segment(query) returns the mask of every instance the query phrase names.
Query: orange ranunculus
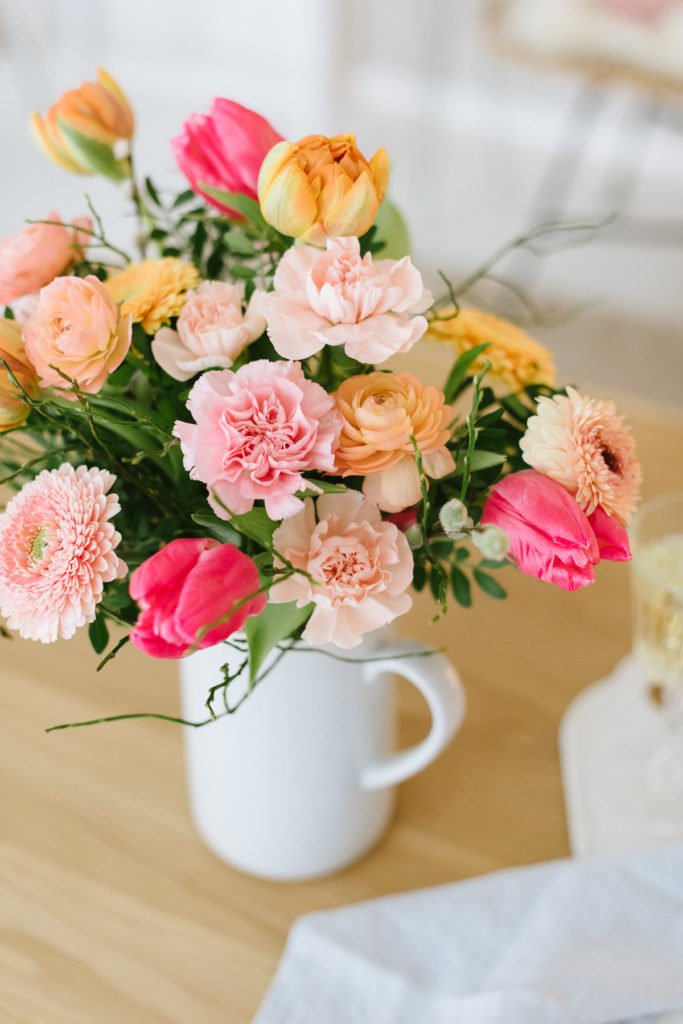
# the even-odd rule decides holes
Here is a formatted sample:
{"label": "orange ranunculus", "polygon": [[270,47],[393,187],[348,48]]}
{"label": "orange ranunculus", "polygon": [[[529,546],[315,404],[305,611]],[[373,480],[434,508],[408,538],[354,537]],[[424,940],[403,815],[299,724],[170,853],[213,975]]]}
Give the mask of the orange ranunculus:
{"label": "orange ranunculus", "polygon": [[131,140],[135,129],[134,116],[127,98],[115,80],[100,67],[97,71],[97,82],[86,82],[76,89],[68,90],[50,108],[44,118],[35,112],[31,119],[31,126],[36,141],[51,159],[61,167],[71,172],[87,174],[100,173],[115,180],[121,180],[129,175],[128,161],[116,159],[113,147],[118,140]]}
{"label": "orange ranunculus", "polygon": [[385,150],[381,147],[368,162],[356,146],[355,135],[349,133],[329,138],[321,135],[310,135],[295,143],[283,141],[275,145],[266,156],[261,166],[258,183],[258,195],[263,215],[279,232],[321,247],[329,237],[364,235],[373,224],[387,187],[389,176],[389,159]]}
{"label": "orange ranunculus", "polygon": [[337,407],[343,419],[343,428],[335,455],[337,471],[345,476],[365,476],[363,492],[385,512],[398,512],[417,503],[421,496],[419,475],[412,441],[413,437],[422,456],[423,471],[430,477],[438,479],[453,471],[454,461],[446,446],[449,436],[448,423],[452,414],[441,390],[424,384],[411,373],[374,373],[354,376],[344,381],[336,394]]}
{"label": "orange ranunculus", "polygon": [[[38,392],[36,374],[26,356],[23,343],[21,326],[15,321],[0,317],[0,359],[6,364],[18,383],[28,394],[34,395]],[[20,426],[28,418],[30,407],[22,398],[16,383],[12,379],[4,365],[0,369],[0,433]]]}

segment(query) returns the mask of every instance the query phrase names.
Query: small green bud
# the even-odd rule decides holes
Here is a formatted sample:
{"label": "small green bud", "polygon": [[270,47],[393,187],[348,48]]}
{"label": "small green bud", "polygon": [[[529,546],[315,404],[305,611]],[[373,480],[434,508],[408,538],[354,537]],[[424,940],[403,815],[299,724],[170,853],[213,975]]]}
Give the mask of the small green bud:
{"label": "small green bud", "polygon": [[423,546],[424,540],[421,527],[416,522],[407,528],[405,532],[406,538],[411,549],[416,550]]}
{"label": "small green bud", "polygon": [[467,508],[463,502],[455,498],[449,500],[441,509],[439,513],[439,519],[444,532],[449,538],[454,540],[463,538],[471,531],[473,524],[472,520],[468,514]]}
{"label": "small green bud", "polygon": [[472,534],[472,542],[485,558],[496,561],[501,561],[506,557],[509,550],[510,544],[508,536],[504,530],[493,524],[485,524]]}

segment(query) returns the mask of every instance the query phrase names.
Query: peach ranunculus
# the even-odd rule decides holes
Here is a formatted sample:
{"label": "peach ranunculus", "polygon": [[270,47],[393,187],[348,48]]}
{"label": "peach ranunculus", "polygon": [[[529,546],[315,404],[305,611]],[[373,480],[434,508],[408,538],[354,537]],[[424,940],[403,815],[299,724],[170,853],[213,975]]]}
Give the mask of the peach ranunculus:
{"label": "peach ranunculus", "polygon": [[295,143],[284,141],[277,143],[266,156],[261,166],[258,181],[258,195],[264,219],[283,234],[316,245],[323,246],[327,238],[339,236],[363,236],[374,223],[387,187],[389,176],[389,158],[384,148],[380,148],[368,162],[358,149],[354,134],[348,133],[329,138],[321,135],[310,135]]}
{"label": "peach ranunculus", "polygon": [[41,386],[69,390],[69,385],[54,367],[76,381],[80,389],[87,393],[96,393],[101,389],[107,378],[123,361],[130,347],[132,325],[130,316],[123,316],[97,277],[90,275],[84,278],[74,277],[59,277],[40,291],[37,309],[23,328],[27,356],[39,374]]}
{"label": "peach ranunculus", "polygon": [[455,470],[454,460],[446,445],[450,435],[448,427],[452,414],[441,390],[424,384],[411,373],[385,373],[377,371],[366,375],[354,376],[343,382],[335,396],[338,409],[343,419],[343,426],[335,456],[337,472],[345,476],[364,476],[363,493],[383,511],[396,513],[417,503],[421,497],[420,479],[411,436],[421,452],[423,470],[428,477],[438,479]]}
{"label": "peach ranunculus", "polygon": [[188,380],[200,372],[213,368],[229,368],[246,347],[265,332],[266,322],[261,311],[263,292],[255,291],[245,309],[244,302],[244,287],[240,284],[216,281],[203,281],[196,290],[190,292],[177,321],[175,330],[162,326],[151,343],[152,352],[157,363],[173,378],[180,381]]}
{"label": "peach ranunculus", "polygon": [[342,346],[349,357],[364,363],[382,363],[394,354],[408,351],[427,330],[427,320],[420,314],[431,305],[432,297],[424,288],[421,274],[412,264],[409,257],[373,261],[370,253],[361,258],[358,238],[330,238],[324,251],[311,246],[296,246],[288,250],[280,261],[274,277],[274,291],[266,296],[264,307],[269,336],[277,352],[286,358],[303,359],[319,351],[326,345]]}
{"label": "peach ranunculus", "polygon": [[[37,392],[37,382],[35,372],[26,357],[22,336],[21,326],[15,321],[0,317],[0,358],[7,366],[21,388],[33,397]],[[19,390],[4,366],[0,370],[0,432],[13,429],[24,423],[30,413],[30,407],[23,399]]]}
{"label": "peach ranunculus", "polygon": [[0,305],[8,305],[17,299],[36,292],[60,274],[72,263],[82,258],[87,245],[92,222],[88,217],[76,218],[73,222],[81,231],[65,226],[57,213],[53,211],[44,219],[53,223],[33,223],[0,242]]}
{"label": "peach ranunculus", "polygon": [[598,506],[623,525],[627,525],[638,501],[641,478],[640,464],[635,453],[635,442],[622,417],[618,415],[613,402],[591,399],[568,387],[565,394],[539,398],[535,415],[529,418],[526,431],[520,442],[520,448],[525,462],[539,472],[555,480],[574,495],[580,507],[590,516]]}
{"label": "peach ranunculus", "polygon": [[52,160],[65,170],[75,173],[90,174],[99,173],[116,180],[122,180],[130,175],[130,166],[127,160],[117,159],[113,147],[119,140],[131,140],[135,130],[134,116],[126,96],[116,81],[103,68],[97,68],[97,83],[87,82],[75,89],[68,90],[51,106],[44,118],[35,112],[30,119],[33,135],[39,145]]}
{"label": "peach ranunculus", "polygon": [[410,609],[413,601],[408,591],[413,575],[413,556],[406,538],[395,524],[382,520],[377,508],[356,491],[323,495],[314,503],[309,497],[302,512],[284,522],[274,533],[275,565],[283,565],[282,559],[302,571],[274,585],[268,599],[274,603],[295,601],[300,608],[312,602],[315,606],[302,637],[312,645],[334,644],[346,649],[355,647],[361,642],[363,635],[387,624]]}

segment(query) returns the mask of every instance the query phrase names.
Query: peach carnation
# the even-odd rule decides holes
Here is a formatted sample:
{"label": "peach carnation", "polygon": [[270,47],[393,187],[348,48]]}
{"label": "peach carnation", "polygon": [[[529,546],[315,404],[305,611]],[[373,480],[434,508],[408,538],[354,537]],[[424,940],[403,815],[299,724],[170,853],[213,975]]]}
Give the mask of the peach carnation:
{"label": "peach carnation", "polygon": [[101,389],[107,378],[123,361],[130,347],[131,321],[129,316],[120,317],[118,308],[96,276],[82,277],[59,277],[40,291],[36,309],[24,326],[24,339],[27,356],[39,375],[41,386],[69,389],[69,385],[57,370],[74,379],[83,392],[96,393]]}
{"label": "peach carnation", "polygon": [[98,469],[64,464],[56,470],[42,472],[13,498],[0,516],[0,612],[22,637],[47,643],[73,636],[77,628],[93,621],[106,583],[125,576],[127,568],[114,551],[122,539],[109,520],[120,511],[118,496],[108,493],[116,478],[111,473]]}
{"label": "peach carnation", "polygon": [[295,493],[311,486],[302,475],[306,471],[331,472],[334,468],[333,450],[339,434],[340,420],[331,397],[317,384],[305,378],[300,364],[257,360],[243,366],[237,371],[225,370],[209,371],[200,377],[190,392],[187,406],[196,423],[176,422],[173,432],[181,441],[185,467],[193,478],[204,482],[209,490],[209,502],[217,515],[224,519],[250,511],[256,500],[264,500],[267,513],[273,520],[296,514],[304,505]]}
{"label": "peach carnation", "polygon": [[410,609],[413,600],[407,592],[413,577],[413,556],[405,536],[395,524],[382,520],[377,508],[356,491],[324,495],[315,502],[306,498],[304,509],[281,525],[273,535],[276,566],[284,559],[308,575],[297,574],[272,586],[268,600],[275,603],[295,601],[300,608],[312,602],[315,606],[302,637],[312,645],[332,643],[342,648],[357,647],[364,634],[387,624]]}
{"label": "peach carnation", "polygon": [[328,238],[326,251],[310,246],[294,246],[280,260],[274,279],[274,292],[267,295],[264,309],[270,338],[276,351],[285,358],[304,359],[321,350],[325,345],[342,346],[349,357],[364,363],[382,363],[394,354],[408,351],[425,332],[428,321],[420,315],[432,302],[431,295],[424,289],[421,275],[408,258],[374,261],[369,253],[361,258],[359,241],[356,237]]}
{"label": "peach carnation", "polygon": [[199,275],[194,265],[173,257],[152,259],[133,264],[114,274],[104,284],[113,299],[120,304],[123,316],[130,315],[135,323],[139,323],[148,334],[154,334],[163,324],[181,313],[188,296],[188,292],[199,284]]}
{"label": "peach carnation", "polygon": [[176,380],[185,381],[205,370],[213,368],[229,368],[246,347],[265,332],[266,323],[261,311],[263,293],[256,290],[244,309],[244,288],[239,284],[216,281],[205,281],[194,291],[190,292],[178,319],[175,330],[163,326],[157,333],[151,345],[154,358],[167,373]]}
{"label": "peach carnation", "polygon": [[474,360],[469,372],[474,375],[482,370],[485,360],[490,363],[490,375],[512,390],[519,390],[531,385],[542,384],[553,386],[555,379],[555,368],[551,353],[537,341],[514,324],[493,314],[471,307],[463,307],[451,317],[430,321],[427,337],[433,341],[450,345],[459,355],[483,343],[489,343],[489,347]]}
{"label": "peach carnation", "polygon": [[598,506],[622,524],[627,524],[637,503],[641,477],[640,465],[635,454],[635,443],[622,417],[617,414],[613,402],[597,400],[583,396],[570,387],[565,395],[539,399],[537,413],[528,420],[527,431],[519,443],[525,462],[541,473],[555,480],[574,495],[580,507],[590,516]]}
{"label": "peach carnation", "polygon": [[448,424],[452,414],[441,390],[424,384],[412,374],[375,372],[349,378],[341,385],[335,397],[343,422],[338,448],[335,454],[337,471],[344,476],[365,476],[363,487],[364,494],[382,510],[395,513],[417,503],[421,498],[420,479],[411,438],[413,436],[421,453],[424,472],[436,480],[455,470],[455,464],[446,444],[450,435]]}

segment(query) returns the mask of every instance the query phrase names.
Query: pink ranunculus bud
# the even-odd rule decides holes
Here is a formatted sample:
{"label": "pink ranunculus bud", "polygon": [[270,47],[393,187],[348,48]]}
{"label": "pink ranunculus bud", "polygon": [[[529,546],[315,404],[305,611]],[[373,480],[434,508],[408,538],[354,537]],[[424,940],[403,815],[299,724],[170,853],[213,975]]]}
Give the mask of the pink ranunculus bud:
{"label": "pink ranunculus bud", "polygon": [[271,148],[283,139],[261,115],[233,101],[215,97],[208,114],[193,114],[184,122],[180,134],[172,139],[171,145],[178,165],[194,191],[201,195],[211,204],[230,216],[235,212],[201,190],[200,184],[205,184],[215,188],[256,198],[259,171],[264,158]]}
{"label": "pink ranunculus bud", "polygon": [[180,658],[194,650],[207,648],[219,643],[241,628],[248,617],[262,613],[266,603],[266,594],[257,594],[259,587],[258,569],[252,559],[233,545],[206,538],[181,538],[171,542],[140,565],[130,579],[130,595],[140,604],[142,611],[130,637],[132,642],[147,654],[162,658]]}
{"label": "pink ranunculus bud", "polygon": [[599,542],[588,518],[571,495],[561,485],[533,470],[524,470],[507,476],[493,486],[484,506],[481,524],[493,523],[504,530],[510,541],[508,556],[526,574],[557,585],[564,590],[573,591],[594,581],[594,567],[609,548],[601,552]]}

